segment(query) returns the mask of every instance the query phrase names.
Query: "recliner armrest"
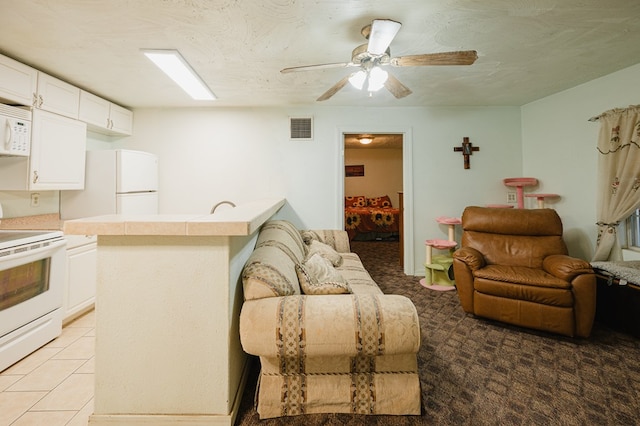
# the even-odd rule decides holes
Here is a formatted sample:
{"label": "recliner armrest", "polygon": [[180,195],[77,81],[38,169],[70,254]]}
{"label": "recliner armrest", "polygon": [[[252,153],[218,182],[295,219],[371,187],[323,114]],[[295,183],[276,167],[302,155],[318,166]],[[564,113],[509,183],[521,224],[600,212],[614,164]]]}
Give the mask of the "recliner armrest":
{"label": "recliner armrest", "polygon": [[454,252],[453,258],[459,260],[464,263],[473,271],[481,268],[485,266],[486,264],[484,257],[479,251],[473,248],[469,247],[463,247]]}
{"label": "recliner armrest", "polygon": [[565,255],[549,255],[543,261],[543,269],[548,273],[558,278],[571,282],[576,277],[583,274],[592,274],[594,273],[589,263],[584,260]]}

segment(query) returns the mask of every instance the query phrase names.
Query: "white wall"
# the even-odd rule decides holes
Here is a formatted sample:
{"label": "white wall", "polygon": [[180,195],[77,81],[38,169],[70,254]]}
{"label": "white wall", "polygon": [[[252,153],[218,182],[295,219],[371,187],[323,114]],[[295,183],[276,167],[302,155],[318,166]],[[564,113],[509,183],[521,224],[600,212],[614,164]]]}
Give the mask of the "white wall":
{"label": "white wall", "polygon": [[399,207],[399,197],[398,192],[403,190],[403,175],[402,171],[403,163],[402,149],[364,149],[345,149],[345,165],[363,165],[365,174],[362,176],[345,177],[344,188],[344,192],[346,196],[363,196],[371,198],[387,195],[390,197],[393,207]]}
{"label": "white wall", "polygon": [[596,201],[597,153],[596,148],[599,124],[587,120],[609,109],[640,103],[638,88],[640,84],[640,64],[522,106],[523,175],[539,178],[540,184],[536,191],[561,194],[561,198],[552,205],[563,219],[566,240],[571,254],[589,260],[593,255],[596,236]]}
{"label": "white wall", "polygon": [[[239,203],[263,197],[285,197],[288,202],[279,215],[304,228],[341,228],[343,224],[342,200],[344,171],[342,129],[397,133],[399,129],[408,129],[412,138],[404,142],[411,144],[413,176],[414,260],[416,275],[424,272],[424,239],[446,237],[446,228],[436,223],[435,218],[442,215],[459,216],[466,205],[505,202],[507,189],[501,184],[504,177],[520,176],[522,165],[520,111],[519,107],[363,108],[319,107],[307,109],[291,108],[222,109],[144,109],[135,111],[135,135],[112,145],[154,152],[159,156],[160,176],[160,213],[207,213],[215,202],[227,199]],[[289,141],[288,116],[314,115],[314,141]],[[466,135],[480,150],[471,157],[471,169],[464,171],[462,154],[453,152],[453,146],[459,146]]]}

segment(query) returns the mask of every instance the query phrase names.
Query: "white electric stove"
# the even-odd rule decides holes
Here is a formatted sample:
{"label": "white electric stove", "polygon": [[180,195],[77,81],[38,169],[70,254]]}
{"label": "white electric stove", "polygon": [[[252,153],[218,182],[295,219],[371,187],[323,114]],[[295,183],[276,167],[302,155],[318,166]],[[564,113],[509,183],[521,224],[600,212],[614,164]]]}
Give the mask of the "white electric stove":
{"label": "white electric stove", "polygon": [[62,231],[0,230],[0,372],[61,334],[62,327],[62,308],[66,261],[65,253],[66,241]]}

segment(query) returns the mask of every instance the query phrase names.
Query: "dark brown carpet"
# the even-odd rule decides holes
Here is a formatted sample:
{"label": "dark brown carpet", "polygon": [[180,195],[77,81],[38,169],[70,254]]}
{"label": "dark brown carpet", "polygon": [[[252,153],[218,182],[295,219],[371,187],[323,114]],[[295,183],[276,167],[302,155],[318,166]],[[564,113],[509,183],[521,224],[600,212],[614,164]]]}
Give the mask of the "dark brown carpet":
{"label": "dark brown carpet", "polygon": [[572,339],[510,326],[476,318],[463,312],[455,292],[436,292],[419,286],[419,277],[405,276],[398,264],[398,242],[352,242],[352,250],[360,255],[365,266],[384,292],[407,295],[414,303],[419,313],[422,332],[422,345],[418,356],[422,391],[422,416],[363,416],[342,414],[310,415],[259,421],[253,402],[259,364],[257,359],[243,398],[237,425],[475,425],[631,425],[640,423],[640,340],[596,323],[590,339]]}

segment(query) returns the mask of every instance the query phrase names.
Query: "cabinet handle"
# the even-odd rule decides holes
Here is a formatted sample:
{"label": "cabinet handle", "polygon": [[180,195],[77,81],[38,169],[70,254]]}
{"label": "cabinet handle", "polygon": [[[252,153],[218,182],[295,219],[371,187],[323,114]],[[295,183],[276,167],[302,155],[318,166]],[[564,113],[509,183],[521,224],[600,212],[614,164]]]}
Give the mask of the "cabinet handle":
{"label": "cabinet handle", "polygon": [[33,97],[32,104],[33,107],[37,107],[38,105],[38,101],[37,94],[35,93],[33,93]]}
{"label": "cabinet handle", "polygon": [[33,176],[33,182],[34,184],[37,183],[39,176],[38,177],[38,172],[36,171],[34,171]]}
{"label": "cabinet handle", "polygon": [[39,100],[38,107],[42,107],[43,103],[43,99],[42,95],[39,95]]}

